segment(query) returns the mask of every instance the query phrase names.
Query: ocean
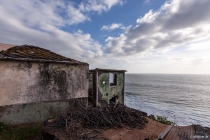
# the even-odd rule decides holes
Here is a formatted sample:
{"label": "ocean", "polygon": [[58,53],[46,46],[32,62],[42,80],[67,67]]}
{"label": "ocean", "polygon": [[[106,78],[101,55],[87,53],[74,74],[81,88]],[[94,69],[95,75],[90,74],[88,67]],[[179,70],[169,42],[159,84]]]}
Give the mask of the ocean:
{"label": "ocean", "polygon": [[199,124],[203,126],[210,127],[210,75],[195,75],[173,74],[125,74],[125,105],[148,113],[148,115],[152,114],[166,117],[170,120],[178,125],[182,126],[184,125]]}

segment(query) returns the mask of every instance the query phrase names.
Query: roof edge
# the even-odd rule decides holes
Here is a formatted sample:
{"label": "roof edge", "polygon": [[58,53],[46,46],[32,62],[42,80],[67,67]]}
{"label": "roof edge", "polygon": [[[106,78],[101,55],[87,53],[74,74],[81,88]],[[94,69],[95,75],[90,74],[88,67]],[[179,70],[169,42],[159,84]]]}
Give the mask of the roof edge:
{"label": "roof edge", "polygon": [[127,72],[127,70],[120,70],[112,69],[108,69],[96,68],[97,69],[92,69],[88,71],[108,71],[111,72],[109,71],[120,72]]}
{"label": "roof edge", "polygon": [[34,62],[40,62],[55,63],[62,63],[66,64],[79,65],[90,65],[88,63],[82,62],[78,63],[67,61],[58,61],[52,60],[38,59],[23,58],[17,58],[5,57],[1,58],[3,57],[0,57],[0,61],[4,61],[5,59],[5,61],[9,60],[16,61],[24,61],[29,62],[27,61]]}
{"label": "roof edge", "polygon": [[[26,45],[19,45],[21,46],[15,45],[12,47],[5,50],[0,51],[0,59],[5,60],[29,61],[44,62],[48,62],[65,63],[74,64],[89,65],[88,63],[76,60],[75,60],[71,58],[66,57],[51,51],[47,49],[36,46],[30,45],[24,44]],[[31,53],[29,52],[30,50],[31,52]]]}

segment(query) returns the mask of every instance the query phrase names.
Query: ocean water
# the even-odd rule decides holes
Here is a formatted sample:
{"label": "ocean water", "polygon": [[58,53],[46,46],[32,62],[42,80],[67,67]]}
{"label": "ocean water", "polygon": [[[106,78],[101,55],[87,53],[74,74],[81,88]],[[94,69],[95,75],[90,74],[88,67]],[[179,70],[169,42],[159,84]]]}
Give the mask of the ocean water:
{"label": "ocean water", "polygon": [[144,111],[150,114],[158,115],[167,117],[170,120],[181,126],[184,125],[199,124],[205,126],[210,127],[210,75],[196,75],[162,74],[125,74],[125,104],[130,107]]}

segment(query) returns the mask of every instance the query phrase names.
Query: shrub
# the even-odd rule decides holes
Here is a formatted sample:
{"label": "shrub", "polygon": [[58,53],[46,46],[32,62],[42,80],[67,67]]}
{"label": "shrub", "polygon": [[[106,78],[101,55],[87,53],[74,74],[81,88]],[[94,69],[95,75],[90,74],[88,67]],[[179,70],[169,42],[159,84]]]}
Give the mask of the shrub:
{"label": "shrub", "polygon": [[30,139],[35,136],[38,135],[40,135],[42,132],[42,125],[40,124],[34,124],[20,125],[16,126],[10,125],[3,123],[0,122],[0,140],[21,140]]}
{"label": "shrub", "polygon": [[162,116],[160,116],[156,115],[158,116],[152,115],[150,115],[149,118],[151,118],[151,119],[159,122],[164,124],[171,125],[177,125],[175,123],[167,119],[167,117]]}

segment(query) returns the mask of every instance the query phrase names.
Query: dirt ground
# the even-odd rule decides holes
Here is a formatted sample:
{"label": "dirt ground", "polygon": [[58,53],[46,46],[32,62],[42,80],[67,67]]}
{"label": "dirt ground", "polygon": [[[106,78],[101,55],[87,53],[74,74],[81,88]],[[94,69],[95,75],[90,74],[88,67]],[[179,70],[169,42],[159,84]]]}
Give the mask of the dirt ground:
{"label": "dirt ground", "polygon": [[[101,133],[96,137],[92,139],[105,140],[145,140],[153,140],[157,139],[158,135],[164,131],[168,125],[163,124],[153,120],[149,118],[145,118],[148,120],[148,124],[142,129],[140,129],[136,128],[131,130],[129,127],[118,128],[104,129],[96,129]],[[70,132],[65,130],[66,129],[59,128],[61,129],[50,129],[49,127],[45,126],[44,129],[46,132],[52,135],[61,140],[78,139],[70,136]],[[86,132],[90,132],[90,128],[89,130],[86,130]],[[84,129],[83,127],[82,129]]]}
{"label": "dirt ground", "polygon": [[101,136],[110,140],[143,140],[149,139],[147,140],[153,140],[157,139],[158,135],[164,131],[168,125],[163,124],[148,118],[147,117],[148,123],[144,129],[138,129],[136,128],[132,130],[130,130],[124,127],[125,128],[117,129],[110,129],[102,132]]}

